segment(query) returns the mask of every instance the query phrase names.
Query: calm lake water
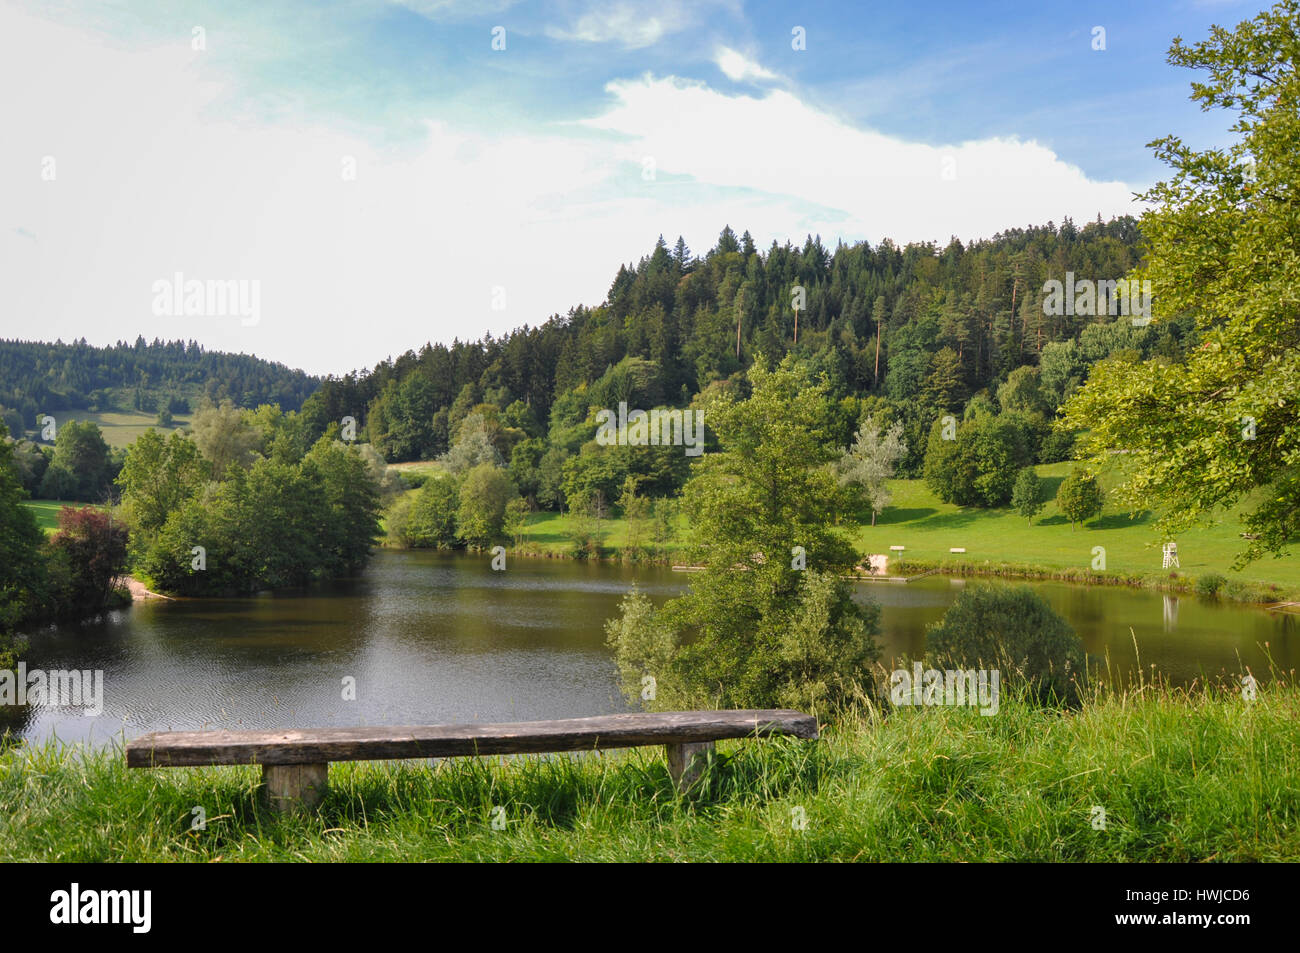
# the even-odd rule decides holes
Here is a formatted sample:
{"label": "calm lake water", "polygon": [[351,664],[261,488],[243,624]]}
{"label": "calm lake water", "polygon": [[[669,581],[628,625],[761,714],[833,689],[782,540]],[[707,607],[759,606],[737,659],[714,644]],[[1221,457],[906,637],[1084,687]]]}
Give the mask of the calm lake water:
{"label": "calm lake water", "polygon": [[[526,720],[605,714],[627,710],[617,686],[611,655],[604,645],[603,625],[634,580],[657,602],[683,589],[690,577],[661,568],[635,568],[557,560],[511,559],[507,572],[492,572],[487,558],[423,552],[379,552],[362,578],[320,593],[221,600],[144,602],[95,622],[35,634],[26,657],[28,668],[103,670],[104,712],[92,717],[78,709],[31,706],[0,709],[0,720],[29,738],[103,743],[123,733],[129,738],[151,730],[215,728],[239,729]],[[1135,634],[1144,670],[1152,664],[1169,679],[1183,684],[1203,674],[1239,673],[1248,665],[1262,681],[1268,670],[1265,646],[1280,671],[1300,668],[1300,617],[1135,590],[1036,582],[1036,587],[1080,634],[1091,657],[1109,656],[1115,671],[1133,672]],[[882,603],[885,659],[922,652],[925,625],[938,619],[967,582],[931,577],[909,584],[860,584],[857,591]],[[343,678],[355,678],[356,701],[343,700]]]}

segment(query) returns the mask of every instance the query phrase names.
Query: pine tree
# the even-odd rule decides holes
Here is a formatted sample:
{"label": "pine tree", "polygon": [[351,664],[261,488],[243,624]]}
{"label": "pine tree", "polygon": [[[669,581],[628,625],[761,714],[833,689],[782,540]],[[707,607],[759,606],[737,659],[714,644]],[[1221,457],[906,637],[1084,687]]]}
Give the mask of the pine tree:
{"label": "pine tree", "polygon": [[691,261],[691,253],[685,242],[683,237],[679,235],[673,250],[672,257],[677,266],[679,273],[685,273],[689,268]]}
{"label": "pine tree", "polygon": [[887,316],[887,308],[885,296],[877,296],[874,303],[872,317],[876,327],[876,340],[873,386],[877,393],[880,389],[880,356],[882,328]]}
{"label": "pine tree", "polygon": [[923,399],[927,405],[936,410],[944,412],[956,409],[965,397],[961,364],[956,352],[951,347],[944,347],[933,356],[931,372],[926,379],[923,395]]}

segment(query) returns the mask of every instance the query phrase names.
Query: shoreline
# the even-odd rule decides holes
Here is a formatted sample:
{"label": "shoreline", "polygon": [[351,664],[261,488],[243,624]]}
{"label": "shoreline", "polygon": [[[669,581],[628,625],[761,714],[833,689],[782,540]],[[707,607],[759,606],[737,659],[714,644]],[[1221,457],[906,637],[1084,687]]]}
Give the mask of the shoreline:
{"label": "shoreline", "polygon": [[[995,578],[1052,581],[1091,586],[1120,586],[1132,589],[1204,596],[1217,601],[1255,607],[1269,611],[1300,600],[1300,591],[1289,589],[1280,584],[1230,580],[1213,593],[1198,593],[1197,586],[1200,577],[1173,572],[1166,577],[1024,563],[954,560],[899,559],[890,555],[886,573],[874,577],[859,573],[842,577],[862,582],[906,584],[905,580],[890,577],[916,577],[933,574],[948,574],[964,578]],[[626,565],[644,564],[672,568],[681,556],[681,548],[650,553],[643,559],[628,558],[616,549],[595,555],[578,556],[563,551],[543,551],[526,547],[506,547],[509,554],[516,557],[601,562]],[[399,552],[417,552],[421,549],[385,543],[376,548]],[[468,550],[451,549],[443,551],[452,552]]]}
{"label": "shoreline", "polygon": [[124,577],[124,584],[130,593],[132,602],[141,601],[158,600],[175,601],[177,597],[156,593],[146,588],[144,584],[133,576],[128,575]]}
{"label": "shoreline", "polygon": [[909,559],[898,563],[910,573],[945,573],[962,577],[993,577],[1013,579],[1056,581],[1089,586],[1119,586],[1132,589],[1149,590],[1185,595],[1201,595],[1217,601],[1256,606],[1265,609],[1299,599],[1300,593],[1277,583],[1250,582],[1235,580],[1227,581],[1213,592],[1199,592],[1198,582],[1202,577],[1171,572],[1166,577],[1093,570],[1073,567],[1052,567],[1023,563],[992,562],[974,563],[963,560],[933,560]]}

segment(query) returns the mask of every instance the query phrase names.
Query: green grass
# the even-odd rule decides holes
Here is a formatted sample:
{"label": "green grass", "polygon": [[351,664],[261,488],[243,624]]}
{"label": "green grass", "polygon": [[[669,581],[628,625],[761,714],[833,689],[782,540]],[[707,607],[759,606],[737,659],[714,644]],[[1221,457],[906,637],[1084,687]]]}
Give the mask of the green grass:
{"label": "green grass", "polygon": [[400,463],[388,464],[388,468],[403,473],[411,473],[430,474],[443,472],[445,468],[442,462],[438,460],[427,460],[423,461],[412,461]]}
{"label": "green grass", "polygon": [[[1190,693],[1147,686],[1121,694],[1095,694],[1073,713],[1041,709],[1004,696],[999,714],[986,718],[967,708],[901,708],[886,716],[874,708],[824,733],[820,742],[777,740],[722,743],[698,790],[686,797],[674,792],[658,748],[609,753],[604,756],[354,763],[331,766],[331,788],[318,816],[281,820],[259,805],[257,768],[127,770],[120,750],[91,751],[51,744],[0,754],[0,860],[7,861],[683,861],[1300,861],[1300,692],[1277,682],[1248,704],[1235,691]],[[207,830],[190,830],[195,806],[207,812]],[[1106,812],[1105,830],[1092,827],[1094,806]],[[504,808],[505,830],[490,824],[496,806]]]}
{"label": "green grass", "polygon": [[[524,539],[525,547],[532,545],[548,555],[567,553],[572,549],[572,536],[577,522],[571,514],[542,511],[530,515],[527,532]],[[625,547],[628,541],[628,524],[626,520],[619,518],[601,520],[600,527],[603,547],[616,550]],[[654,546],[651,523],[646,520],[640,530],[640,541],[642,546]],[[670,541],[664,548],[670,554],[683,551],[683,543]],[[684,519],[678,519],[679,537],[686,526]]]}
{"label": "green grass", "polygon": [[[1071,463],[1037,466],[1048,501],[1031,525],[1011,508],[988,509],[944,504],[919,480],[892,480],[893,500],[878,519],[878,525],[847,526],[850,536],[861,553],[891,554],[890,545],[904,545],[904,574],[938,565],[962,573],[1056,574],[1079,581],[1099,580],[1145,585],[1191,586],[1197,577],[1216,572],[1245,587],[1254,587],[1250,598],[1281,599],[1288,593],[1300,593],[1300,560],[1265,558],[1235,572],[1231,567],[1236,556],[1248,546],[1241,523],[1232,517],[1213,527],[1189,530],[1178,538],[1180,565],[1177,581],[1162,566],[1161,542],[1149,513],[1133,519],[1119,506],[1108,505],[1097,519],[1072,527],[1055,504],[1055,493]],[[570,554],[573,516],[543,511],[531,515],[523,551],[553,556]],[[626,544],[627,523],[616,517],[602,522],[605,549],[613,554]],[[663,548],[671,562],[682,558],[686,523],[682,519],[676,539]],[[1106,572],[1098,573],[1091,569],[1096,545],[1105,548]],[[949,554],[950,548],[966,548],[965,555]],[[896,553],[891,559],[891,574],[899,562]],[[645,527],[643,543],[649,543],[649,526]],[[1260,591],[1266,586],[1278,586],[1276,592]]]}
{"label": "green grass", "polygon": [[[1050,500],[1031,525],[1011,509],[964,508],[942,503],[918,479],[892,483],[893,501],[880,516],[877,527],[864,526],[854,534],[855,542],[863,552],[889,554],[891,545],[905,545],[904,559],[929,563],[958,562],[968,570],[1007,564],[1059,570],[1078,570],[1081,576],[1090,573],[1096,545],[1105,548],[1106,572],[1149,581],[1168,580],[1170,571],[1162,569],[1161,543],[1148,513],[1131,520],[1127,511],[1109,504],[1099,518],[1074,528],[1055,506],[1055,491],[1072,464],[1065,463],[1036,467]],[[1300,560],[1263,558],[1237,573],[1231,569],[1235,556],[1247,547],[1240,522],[1231,518],[1216,526],[1190,530],[1177,538],[1181,568],[1173,570],[1183,577],[1195,577],[1214,572],[1244,583],[1274,583],[1289,591],[1300,590]],[[949,555],[952,547],[965,547],[965,555]]]}
{"label": "green grass", "polygon": [[162,428],[156,426],[156,414],[137,412],[107,412],[101,413],[84,410],[52,412],[59,426],[71,421],[89,421],[98,425],[110,447],[118,449],[127,447],[152,426],[165,435],[172,429],[181,429],[190,425],[190,418],[179,416],[174,416],[172,428]]}
{"label": "green grass", "polygon": [[37,500],[33,501],[25,501],[21,504],[32,510],[40,527],[48,534],[55,532],[57,528],[58,513],[63,506],[69,506],[78,507],[91,505],[86,503],[75,503],[59,501]]}

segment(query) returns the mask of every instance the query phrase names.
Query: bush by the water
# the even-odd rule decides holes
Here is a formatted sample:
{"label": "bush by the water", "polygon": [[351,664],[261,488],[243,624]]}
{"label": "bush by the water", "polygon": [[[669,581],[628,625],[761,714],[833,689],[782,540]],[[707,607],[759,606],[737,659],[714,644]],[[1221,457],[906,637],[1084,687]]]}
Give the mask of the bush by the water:
{"label": "bush by the water", "polygon": [[706,454],[694,468],[684,493],[685,508],[697,538],[691,554],[703,570],[691,577],[689,591],[657,610],[634,599],[624,602],[622,616],[606,625],[630,698],[639,697],[645,675],[655,679],[656,697],[645,701],[652,708],[699,707],[738,708],[788,707],[823,714],[856,701],[871,681],[871,666],[878,654],[879,604],[854,600],[851,585],[840,577],[851,570],[859,556],[833,524],[849,498],[830,465],[841,455],[824,430],[830,413],[827,381],[811,366],[788,357],[770,372],[759,362],[749,371],[750,395],[743,400],[726,393],[709,405],[707,413],[722,449]]}
{"label": "bush by the water", "polygon": [[456,516],[460,503],[457,482],[449,476],[438,476],[426,480],[418,492],[404,497],[388,512],[387,525],[389,536],[402,545],[413,548],[449,548],[457,543]]}
{"label": "bush by the water", "polygon": [[1199,594],[1212,597],[1217,597],[1228,581],[1223,575],[1216,573],[1207,573],[1197,578],[1196,589]]}
{"label": "bush by the water", "polygon": [[19,643],[14,634],[43,621],[92,615],[118,604],[120,595],[113,585],[126,568],[127,527],[98,507],[63,507],[58,516],[60,531],[48,541],[28,508],[20,505],[26,495],[13,462],[15,450],[6,438],[5,424],[0,420],[0,668],[13,667]]}
{"label": "bush by the water", "polygon": [[1086,674],[1086,658],[1081,642],[1068,623],[1028,586],[1002,587],[985,585],[964,590],[939,622],[928,627],[926,639],[927,659],[939,667],[963,668],[980,667],[1000,669],[1003,685],[1014,679],[1024,682],[1033,695],[1042,699],[1064,701],[1076,698]]}

